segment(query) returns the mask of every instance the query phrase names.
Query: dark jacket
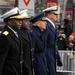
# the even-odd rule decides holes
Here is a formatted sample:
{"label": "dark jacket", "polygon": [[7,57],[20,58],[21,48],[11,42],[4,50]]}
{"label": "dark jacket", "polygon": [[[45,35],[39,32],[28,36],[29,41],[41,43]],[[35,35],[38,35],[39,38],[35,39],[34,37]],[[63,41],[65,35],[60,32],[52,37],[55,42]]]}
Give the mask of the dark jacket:
{"label": "dark jacket", "polygon": [[47,48],[46,52],[47,58],[47,62],[49,71],[48,75],[56,75],[56,66],[57,60],[60,60],[60,57],[58,51],[56,47],[57,43],[56,44],[57,37],[57,33],[52,24],[48,21],[47,22],[47,27],[44,35],[46,35],[48,32],[47,43],[46,48]]}
{"label": "dark jacket", "polygon": [[32,46],[34,49],[34,59],[35,57],[34,63],[35,75],[47,75],[47,64],[46,57],[46,53],[45,46],[46,48],[45,41],[45,40],[43,36],[43,32],[41,32],[39,28],[37,26],[33,26],[31,30],[31,34],[30,32],[32,39]]}
{"label": "dark jacket", "polygon": [[69,24],[65,24],[64,31],[65,34],[67,38],[71,35],[72,31],[71,25]]}
{"label": "dark jacket", "polygon": [[33,53],[34,49],[32,49],[31,37],[29,33],[27,32],[29,31],[24,28],[20,28],[22,29],[19,31],[20,36],[21,35],[23,43],[23,62],[24,60],[23,65],[23,71],[24,75],[33,75],[34,67],[34,62]]}
{"label": "dark jacket", "polygon": [[68,19],[64,19],[64,32],[67,38],[68,40],[68,38],[71,34],[72,32],[72,28],[70,24],[69,25],[69,20]]}
{"label": "dark jacket", "polygon": [[6,26],[5,27],[3,31],[0,35],[0,75],[21,75],[21,69],[22,71],[21,66],[21,61],[22,63],[21,59],[22,47],[22,43],[20,35],[18,39],[13,32]]}
{"label": "dark jacket", "polygon": [[66,50],[67,48],[67,39],[62,37],[63,36],[61,36],[57,38],[57,42],[58,50]]}

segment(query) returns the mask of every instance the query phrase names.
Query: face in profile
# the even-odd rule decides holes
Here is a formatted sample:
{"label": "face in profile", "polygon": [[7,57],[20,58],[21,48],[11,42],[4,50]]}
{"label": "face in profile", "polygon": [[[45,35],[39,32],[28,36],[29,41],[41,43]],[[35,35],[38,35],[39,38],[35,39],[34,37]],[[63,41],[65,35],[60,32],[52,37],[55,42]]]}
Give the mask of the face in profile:
{"label": "face in profile", "polygon": [[28,19],[23,19],[22,22],[22,26],[26,28],[26,29],[30,29],[30,21],[29,23]]}
{"label": "face in profile", "polygon": [[21,20],[13,19],[12,23],[12,27],[16,29],[20,29],[22,25],[22,21]]}
{"label": "face in profile", "polygon": [[41,21],[38,21],[34,24],[37,26],[42,30],[46,29],[46,21],[45,21],[39,20]]}
{"label": "face in profile", "polygon": [[53,23],[57,21],[58,19],[58,15],[54,13],[50,13],[49,15],[48,13],[48,17]]}

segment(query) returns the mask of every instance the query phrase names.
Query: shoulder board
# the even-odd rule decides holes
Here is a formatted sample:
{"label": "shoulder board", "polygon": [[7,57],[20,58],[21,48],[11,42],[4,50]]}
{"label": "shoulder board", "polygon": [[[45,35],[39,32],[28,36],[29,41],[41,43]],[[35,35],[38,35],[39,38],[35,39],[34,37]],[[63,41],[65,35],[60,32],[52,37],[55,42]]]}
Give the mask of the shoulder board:
{"label": "shoulder board", "polygon": [[7,36],[9,33],[8,31],[4,31],[3,34]]}

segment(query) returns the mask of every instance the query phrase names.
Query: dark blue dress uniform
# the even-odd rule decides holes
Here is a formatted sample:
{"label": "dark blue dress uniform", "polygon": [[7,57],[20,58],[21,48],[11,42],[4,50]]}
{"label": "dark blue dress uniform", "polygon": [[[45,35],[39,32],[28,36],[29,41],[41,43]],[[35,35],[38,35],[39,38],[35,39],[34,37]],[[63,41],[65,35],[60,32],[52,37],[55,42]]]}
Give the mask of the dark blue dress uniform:
{"label": "dark blue dress uniform", "polygon": [[45,41],[45,40],[43,36],[43,32],[41,32],[39,28],[37,26],[33,26],[30,33],[32,38],[32,46],[34,49],[34,56],[35,60],[34,61],[34,65],[35,75],[47,75],[47,65],[46,54],[46,50],[45,46],[46,48]]}
{"label": "dark blue dress uniform", "polygon": [[56,48],[56,43],[57,35],[56,31],[53,26],[54,25],[50,25],[52,24],[48,21],[47,22],[47,27],[45,31],[46,34],[43,35],[49,34],[48,35],[46,39],[47,39],[46,51],[47,59],[47,63],[49,72],[48,75],[56,75],[56,66],[57,60],[60,60],[60,57],[57,49]]}
{"label": "dark blue dress uniform", "polygon": [[[59,15],[58,8],[57,6],[52,6],[54,7],[47,8],[42,11],[46,13],[44,14],[46,14],[48,18],[47,19],[47,27],[45,32],[47,32],[43,35],[47,35],[45,34],[48,33],[48,35],[46,39],[47,39],[47,45],[46,46],[47,50],[46,51],[47,59],[48,71],[49,69],[48,75],[56,75],[56,64],[60,66],[61,66],[60,57],[58,51],[56,47],[57,43],[56,44],[57,38],[57,34],[56,30],[52,24],[49,20],[51,20],[49,18],[49,14],[52,14],[53,13],[57,15],[58,13]],[[51,16],[50,17],[51,19]]]}
{"label": "dark blue dress uniform", "polygon": [[[41,32],[40,28],[37,26],[32,26],[32,28],[30,32],[32,39],[32,46],[34,49],[34,59],[35,57],[34,61],[34,65],[35,75],[47,75],[47,66],[46,53],[46,41],[44,35],[43,37],[43,32]],[[40,13],[36,15],[30,19],[30,22],[34,23],[38,21],[38,20],[42,20],[40,21],[45,20],[46,20],[44,17],[44,12]]]}

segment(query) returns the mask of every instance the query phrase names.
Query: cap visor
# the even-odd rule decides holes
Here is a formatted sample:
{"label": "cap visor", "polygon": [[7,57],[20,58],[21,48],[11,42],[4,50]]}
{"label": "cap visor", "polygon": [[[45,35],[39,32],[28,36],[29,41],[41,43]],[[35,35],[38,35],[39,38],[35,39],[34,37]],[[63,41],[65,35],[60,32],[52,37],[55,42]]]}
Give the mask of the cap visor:
{"label": "cap visor", "polygon": [[24,17],[19,15],[15,16],[10,17],[10,19],[24,19]]}
{"label": "cap visor", "polygon": [[32,18],[29,16],[22,16],[26,19]]}
{"label": "cap visor", "polygon": [[57,11],[53,11],[54,14],[58,15],[61,14]]}

